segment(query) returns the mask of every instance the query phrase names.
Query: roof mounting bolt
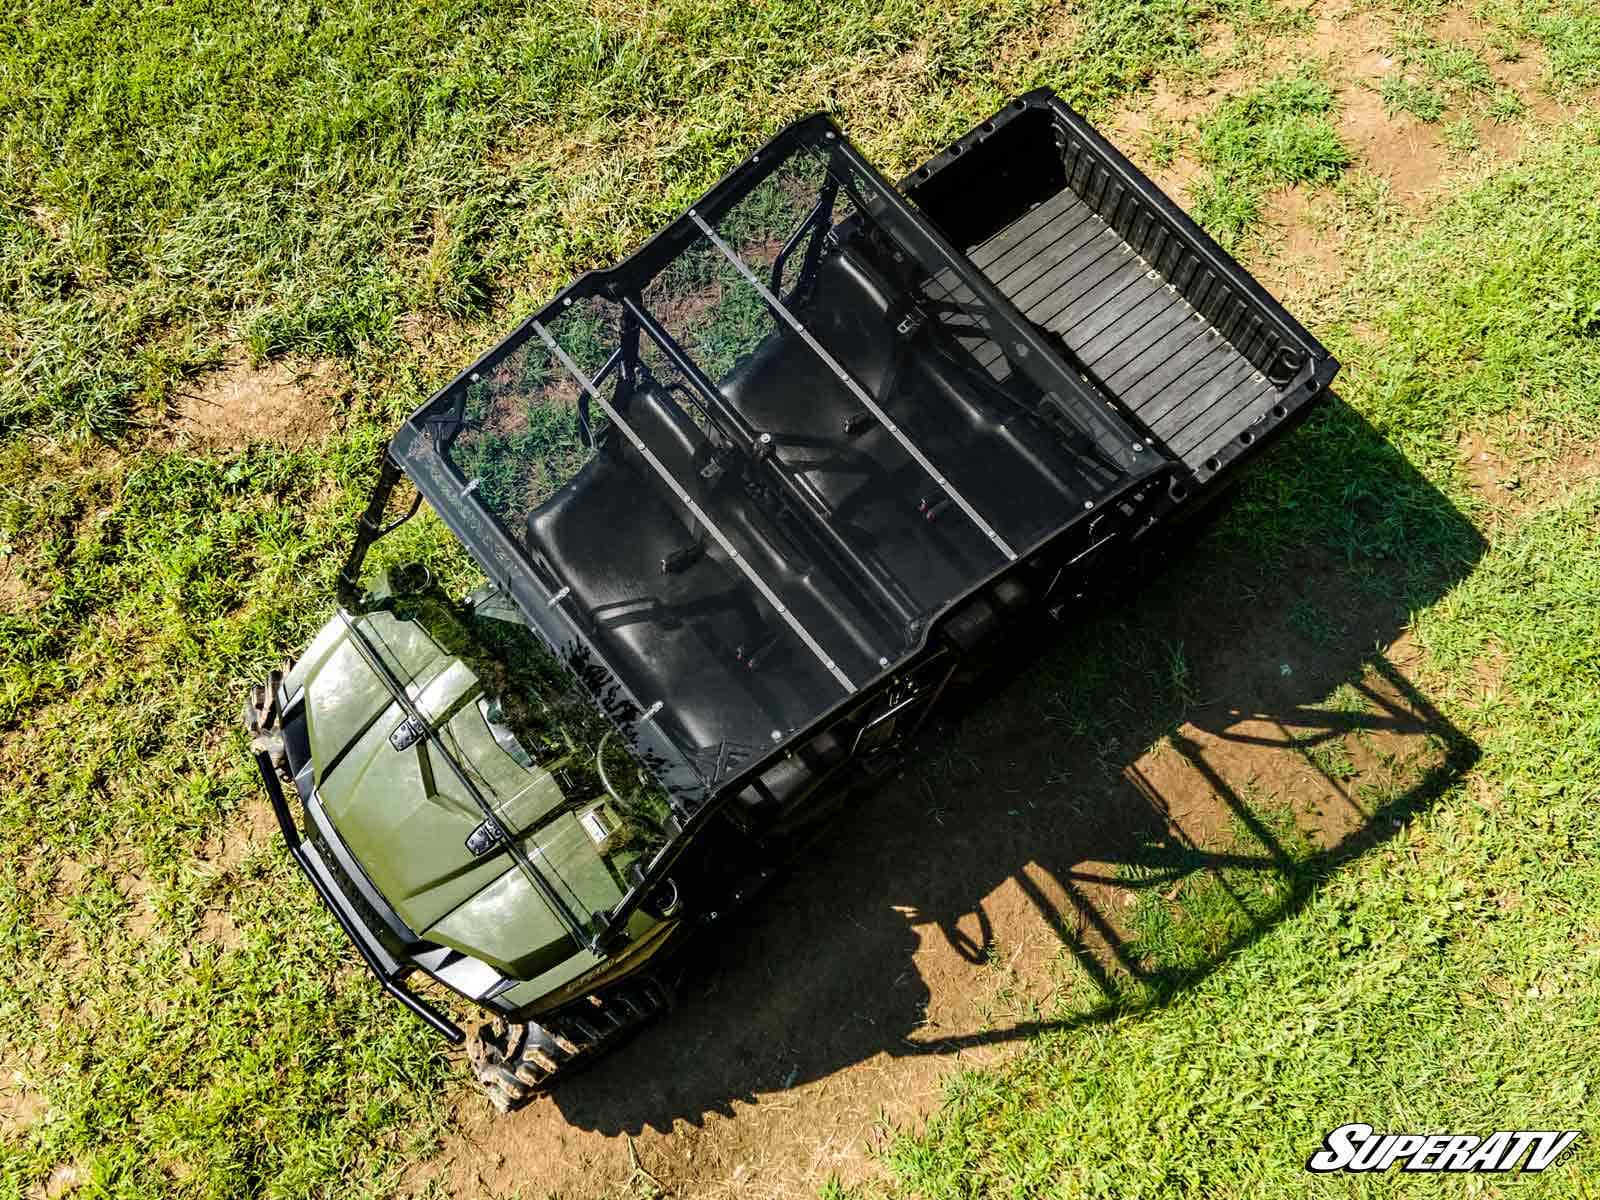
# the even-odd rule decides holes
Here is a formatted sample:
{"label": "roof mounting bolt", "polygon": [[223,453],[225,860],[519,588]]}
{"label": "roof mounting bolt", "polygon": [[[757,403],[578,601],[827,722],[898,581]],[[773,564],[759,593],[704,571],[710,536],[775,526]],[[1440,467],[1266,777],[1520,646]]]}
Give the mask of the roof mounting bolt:
{"label": "roof mounting bolt", "polygon": [[879,656],[878,665],[882,668],[887,668],[889,665],[889,659],[885,656]]}

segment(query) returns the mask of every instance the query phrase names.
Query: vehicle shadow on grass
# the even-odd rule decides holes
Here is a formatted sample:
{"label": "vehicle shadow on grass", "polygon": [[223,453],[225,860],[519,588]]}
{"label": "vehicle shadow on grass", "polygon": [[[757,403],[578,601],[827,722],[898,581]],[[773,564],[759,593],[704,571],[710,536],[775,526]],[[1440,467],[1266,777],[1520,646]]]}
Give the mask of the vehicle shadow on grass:
{"label": "vehicle shadow on grass", "polygon": [[[1436,600],[1471,569],[1484,547],[1472,525],[1355,412],[1336,398],[1278,451],[1201,549],[1046,639],[1017,634],[1007,666],[951,720],[926,729],[899,779],[858,801],[755,907],[702,942],[672,1017],[552,1095],[567,1123],[609,1134],[673,1127],[880,1059],[946,1055],[1110,1020],[1166,1004],[1300,909],[1346,864],[1380,846],[1439,800],[1477,759],[1478,749],[1412,682],[1406,615]],[[883,1105],[868,1081],[859,1095],[868,1115]]]}

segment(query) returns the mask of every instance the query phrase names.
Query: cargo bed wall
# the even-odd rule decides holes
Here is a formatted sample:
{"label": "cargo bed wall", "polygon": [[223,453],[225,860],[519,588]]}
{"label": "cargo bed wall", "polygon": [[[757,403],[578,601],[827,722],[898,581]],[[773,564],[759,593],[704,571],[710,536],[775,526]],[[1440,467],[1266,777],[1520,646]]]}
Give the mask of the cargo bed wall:
{"label": "cargo bed wall", "polygon": [[1325,391],[1339,365],[1254,280],[1086,123],[1047,91],[1017,100],[901,183],[913,200],[1033,322],[1056,337],[1074,365],[1203,485],[1300,415]]}

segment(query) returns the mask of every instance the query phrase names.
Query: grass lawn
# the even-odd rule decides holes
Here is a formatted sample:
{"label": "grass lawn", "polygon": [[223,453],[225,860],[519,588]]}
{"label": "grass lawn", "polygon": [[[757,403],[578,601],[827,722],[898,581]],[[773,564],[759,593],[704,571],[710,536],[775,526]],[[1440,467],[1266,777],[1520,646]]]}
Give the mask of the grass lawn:
{"label": "grass lawn", "polygon": [[[1600,962],[1600,111],[1600,17],[1582,0],[1484,0],[1463,34],[1431,0],[1376,0],[1349,10],[1388,29],[1375,113],[1438,133],[1455,163],[1428,204],[1408,208],[1339,128],[1354,93],[1340,63],[1316,55],[1318,10],[1260,0],[1006,0],[628,4],[616,0],[258,6],[223,0],[138,7],[15,0],[0,15],[0,839],[0,1196],[343,1196],[386,1193],[435,1147],[461,1075],[426,1032],[386,1004],[270,834],[236,717],[246,687],[320,626],[383,439],[400,417],[572,274],[627,252],[783,120],[825,106],[888,173],[911,166],[1017,91],[1046,82],[1108,124],[1173,91],[1195,103],[1123,144],[1147,167],[1190,166],[1180,199],[1253,266],[1274,262],[1274,205],[1294,186],[1340,253],[1290,305],[1345,362],[1341,396],[1272,455],[1176,579],[1188,587],[1227,570],[1267,582],[1315,545],[1355,589],[1402,612],[1428,693],[1459,737],[1435,786],[1369,797],[1393,827],[1365,853],[1331,858],[1284,829],[1238,828],[1241,847],[1270,835],[1279,855],[1267,874],[1197,876],[1175,893],[1147,888],[1128,919],[1140,976],[1107,992],[1071,963],[1047,1027],[1002,1065],[955,1072],[931,1120],[895,1131],[866,1195],[1303,1196],[1305,1156],[1335,1124],[1358,1119],[1386,1129],[1584,1128],[1588,1136],[1557,1170],[1518,1181],[1355,1178],[1319,1186],[1341,1196],[1423,1187],[1458,1194],[1596,1195]],[[1154,680],[1121,725],[1167,737],[1185,711],[1182,663],[1150,636],[1160,599],[1053,652],[1026,692],[1090,741],[1113,730],[1083,698]],[[284,395],[314,379],[322,415],[298,437],[183,437],[179,419],[216,381],[274,373]],[[1463,465],[1467,443],[1520,466],[1485,491]],[[1293,614],[1311,637],[1343,620],[1332,602]],[[1519,131],[1513,150],[1479,149],[1501,126]],[[1522,63],[1522,93],[1493,72]]]}

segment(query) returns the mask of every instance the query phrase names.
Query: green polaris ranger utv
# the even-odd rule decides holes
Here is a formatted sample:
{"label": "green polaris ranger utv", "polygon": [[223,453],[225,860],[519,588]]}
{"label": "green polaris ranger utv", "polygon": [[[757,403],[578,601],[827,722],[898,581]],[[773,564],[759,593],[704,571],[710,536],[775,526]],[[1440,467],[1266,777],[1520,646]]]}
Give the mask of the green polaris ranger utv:
{"label": "green polaris ranger utv", "polygon": [[[478,1004],[490,1018],[466,1039],[474,1072],[502,1110],[523,1102],[651,1020],[668,1005],[677,953],[747,899],[842,800],[895,764],[932,710],[1022,622],[1044,612],[1063,619],[1163,532],[1221,496],[1243,466],[1325,395],[1338,363],[1223,251],[1064,103],[1045,90],[1018,99],[895,186],[879,175],[822,115],[786,128],[620,266],[584,275],[422,406],[390,440],[342,577],[339,611],[298,660],[252,691],[244,719],[289,849],[387,992],[452,1043],[467,1035],[410,981],[431,980]],[[393,550],[430,521],[437,532],[425,562]]]}

